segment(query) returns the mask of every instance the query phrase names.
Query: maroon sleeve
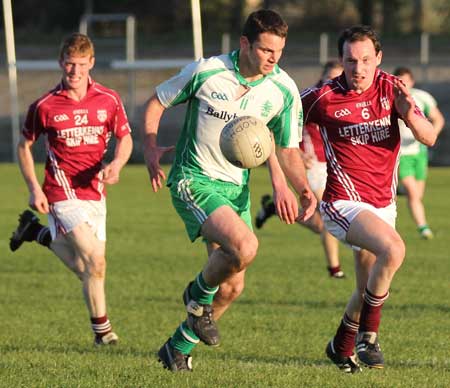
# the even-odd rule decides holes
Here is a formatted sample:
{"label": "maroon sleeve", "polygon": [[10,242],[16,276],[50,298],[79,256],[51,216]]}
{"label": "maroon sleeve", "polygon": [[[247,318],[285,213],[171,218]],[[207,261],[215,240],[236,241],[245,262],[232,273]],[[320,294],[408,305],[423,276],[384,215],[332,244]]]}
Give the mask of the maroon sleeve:
{"label": "maroon sleeve", "polygon": [[317,91],[320,89],[313,87],[304,90],[301,94],[301,98],[303,110],[303,121],[304,125],[311,123],[317,123],[317,117],[316,119],[317,113],[315,108],[317,104]]}
{"label": "maroon sleeve", "polygon": [[39,103],[39,101],[35,101],[29,108],[27,114],[26,119],[22,128],[22,132],[23,136],[29,140],[35,141],[41,134],[44,130],[42,106]]}

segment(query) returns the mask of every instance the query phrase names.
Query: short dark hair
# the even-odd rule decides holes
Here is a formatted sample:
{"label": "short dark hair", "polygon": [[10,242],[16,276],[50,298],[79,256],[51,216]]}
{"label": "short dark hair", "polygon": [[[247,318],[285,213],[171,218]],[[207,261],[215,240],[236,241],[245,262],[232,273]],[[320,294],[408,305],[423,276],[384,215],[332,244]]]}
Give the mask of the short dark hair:
{"label": "short dark hair", "polygon": [[401,76],[406,74],[410,76],[412,80],[414,78],[413,74],[410,68],[406,67],[398,67],[394,70],[393,74],[397,76]]}
{"label": "short dark hair", "polygon": [[283,38],[287,38],[288,27],[287,23],[283,20],[279,14],[274,11],[266,9],[261,9],[250,14],[246,21],[243,29],[242,36],[246,36],[250,44],[257,40],[260,34],[267,32],[271,33]]}
{"label": "short dark hair", "polygon": [[375,49],[377,55],[381,50],[381,44],[378,37],[376,33],[370,26],[364,25],[355,25],[344,30],[341,34],[338,40],[338,51],[341,58],[343,57],[343,47],[345,42],[351,42],[361,41],[369,39],[373,42]]}

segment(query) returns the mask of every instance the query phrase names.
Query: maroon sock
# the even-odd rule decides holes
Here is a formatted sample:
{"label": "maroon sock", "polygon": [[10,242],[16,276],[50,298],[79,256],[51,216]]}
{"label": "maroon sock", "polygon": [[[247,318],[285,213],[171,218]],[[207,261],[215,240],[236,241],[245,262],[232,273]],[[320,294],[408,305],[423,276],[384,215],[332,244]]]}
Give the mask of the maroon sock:
{"label": "maroon sock", "polygon": [[96,336],[100,338],[112,331],[111,324],[109,320],[106,315],[102,317],[96,317],[98,318],[91,317],[91,325],[94,332]]}
{"label": "maroon sock", "polygon": [[327,268],[329,272],[330,276],[332,276],[337,273],[341,271],[341,268],[339,264],[338,266],[334,267],[327,267]]}
{"label": "maroon sock", "polygon": [[337,353],[343,356],[352,356],[355,343],[355,338],[358,332],[359,323],[350,319],[347,314],[345,314],[338,328],[335,336],[333,340],[334,347]]}
{"label": "maroon sock", "polygon": [[365,290],[364,297],[363,305],[360,318],[360,332],[378,332],[379,327],[381,318],[381,310],[385,301],[389,295],[389,291],[385,295],[379,296],[375,295],[366,288]]}

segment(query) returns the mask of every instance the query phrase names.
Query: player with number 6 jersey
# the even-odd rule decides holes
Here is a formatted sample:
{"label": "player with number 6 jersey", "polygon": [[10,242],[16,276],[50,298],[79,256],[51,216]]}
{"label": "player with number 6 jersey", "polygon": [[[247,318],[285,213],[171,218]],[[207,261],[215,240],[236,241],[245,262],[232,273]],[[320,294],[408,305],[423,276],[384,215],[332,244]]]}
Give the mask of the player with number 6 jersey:
{"label": "player with number 6 jersey", "polygon": [[[304,91],[301,96],[305,109],[305,122],[320,122],[320,129],[328,162],[328,178],[323,200],[328,203],[339,199],[366,202],[378,208],[386,206],[395,201],[397,181],[396,168],[399,156],[400,140],[398,122],[399,115],[394,106],[394,76],[377,68],[375,75],[375,79],[370,88],[362,94],[347,88],[344,74],[330,81],[320,88],[311,88]],[[421,115],[420,109],[416,108],[416,114]]]}
{"label": "player with number 6 jersey", "polygon": [[[344,30],[338,41],[339,56],[345,72],[321,87],[308,89],[302,93],[305,123],[314,123],[319,125],[327,159],[327,183],[320,207],[321,214],[328,230],[336,237],[354,248],[356,279],[357,286],[348,303],[344,315],[335,335],[326,348],[327,357],[345,372],[353,373],[360,370],[357,357],[362,364],[372,368],[384,368],[384,360],[378,339],[382,308],[389,295],[390,285],[405,256],[405,245],[395,229],[396,207],[395,201],[400,142],[398,119],[406,120],[416,139],[430,146],[436,139],[436,132],[418,108],[405,85],[397,78],[377,68],[382,58],[381,45],[375,32],[368,26],[357,25]],[[354,353],[355,343],[357,358]]]}

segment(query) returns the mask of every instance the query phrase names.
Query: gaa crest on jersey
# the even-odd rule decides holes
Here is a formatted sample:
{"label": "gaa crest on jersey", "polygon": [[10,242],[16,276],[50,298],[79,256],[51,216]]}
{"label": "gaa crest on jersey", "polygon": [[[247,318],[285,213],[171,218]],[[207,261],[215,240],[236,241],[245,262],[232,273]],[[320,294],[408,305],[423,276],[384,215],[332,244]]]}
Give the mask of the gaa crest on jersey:
{"label": "gaa crest on jersey", "polygon": [[99,109],[98,111],[97,109],[97,119],[102,123],[106,121],[107,117],[107,111],[103,109]]}
{"label": "gaa crest on jersey", "polygon": [[387,97],[385,96],[380,98],[380,102],[383,108],[383,109],[388,110],[390,110],[390,103]]}
{"label": "gaa crest on jersey", "polygon": [[63,113],[61,114],[55,115],[53,119],[54,119],[55,122],[61,122],[69,120],[69,118],[67,114]]}
{"label": "gaa crest on jersey", "polygon": [[337,118],[343,117],[346,116],[350,115],[353,113],[347,108],[343,108],[334,112],[334,116]]}

